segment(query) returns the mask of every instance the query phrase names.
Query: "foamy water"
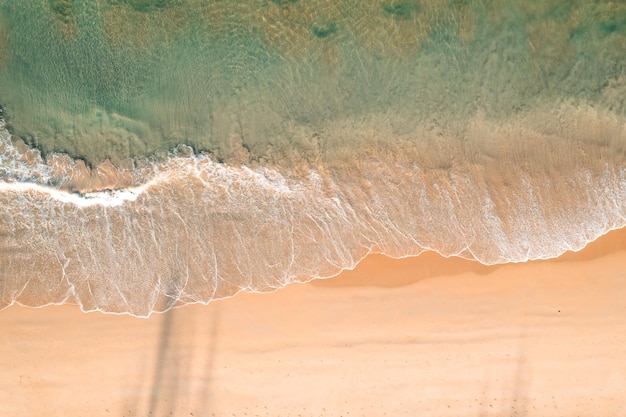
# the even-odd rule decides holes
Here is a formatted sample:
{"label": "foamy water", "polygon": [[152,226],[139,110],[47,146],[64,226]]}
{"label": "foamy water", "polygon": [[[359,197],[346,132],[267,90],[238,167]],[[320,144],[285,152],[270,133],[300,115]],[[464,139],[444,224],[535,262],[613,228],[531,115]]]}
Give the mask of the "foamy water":
{"label": "foamy water", "polygon": [[245,291],[270,291],[292,283],[333,276],[374,252],[396,257],[414,256],[426,250],[492,264],[550,258],[582,247],[608,231],[626,225],[626,41],[626,6],[615,2],[533,1],[505,4],[479,1],[292,1],[148,2],[0,0],[0,102],[7,125],[0,126],[0,308],[16,303],[33,306],[74,301],[84,310],[145,315],[190,303],[204,303]]}
{"label": "foamy water", "polygon": [[[2,127],[3,173],[0,194],[2,213],[2,306],[19,303],[34,306],[75,301],[86,311],[125,312],[140,316],[190,303],[204,303],[245,291],[270,291],[293,282],[333,276],[343,269],[352,268],[368,253],[379,252],[395,257],[415,256],[426,250],[473,259],[486,264],[513,262],[556,257],[567,250],[578,250],[601,235],[626,224],[626,169],[623,150],[626,132],[618,118],[601,116],[590,109],[578,111],[568,107],[561,110],[561,119],[568,114],[574,127],[562,137],[542,133],[528,121],[526,127],[494,126],[478,117],[474,120],[463,149],[453,150],[457,138],[447,138],[449,151],[461,158],[445,168],[433,167],[427,158],[421,162],[418,148],[385,158],[372,153],[358,161],[328,164],[303,176],[282,173],[262,166],[250,167],[217,163],[208,155],[173,156],[140,168],[107,172],[108,186],[99,192],[91,189],[99,180],[96,169],[89,178],[68,177],[58,164],[76,164],[68,158],[51,157],[48,164],[32,151],[20,152]],[[471,134],[485,144],[486,135],[508,135],[510,147],[477,166]],[[581,126],[586,125],[601,138],[581,140],[577,149],[567,148],[574,135],[584,135]],[[86,184],[88,191],[66,191],[69,182]],[[129,188],[117,188],[116,178],[124,184],[133,183]],[[424,144],[434,140],[425,136]]]}

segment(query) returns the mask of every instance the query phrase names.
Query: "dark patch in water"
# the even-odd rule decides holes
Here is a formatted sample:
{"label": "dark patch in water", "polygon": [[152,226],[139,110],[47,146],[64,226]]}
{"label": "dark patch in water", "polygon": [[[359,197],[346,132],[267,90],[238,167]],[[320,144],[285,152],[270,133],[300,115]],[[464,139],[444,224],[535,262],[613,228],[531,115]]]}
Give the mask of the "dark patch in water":
{"label": "dark patch in water", "polygon": [[331,22],[329,23],[321,24],[317,24],[313,27],[312,31],[315,36],[319,38],[325,38],[336,33],[337,32],[337,28],[335,24],[336,23]]}
{"label": "dark patch in water", "polygon": [[546,15],[547,18],[553,19],[557,21],[563,22],[568,19],[572,12],[572,6],[567,2],[562,2],[555,5],[549,9]]}
{"label": "dark patch in water", "polygon": [[570,39],[584,39],[590,35],[588,34],[594,32],[601,37],[620,36],[626,35],[626,9],[624,10],[619,10],[608,16],[600,16],[593,22],[586,22],[574,28],[570,33]]}
{"label": "dark patch in water", "polygon": [[468,6],[469,6],[470,1],[468,0],[450,0],[449,5],[456,8],[462,8]]}
{"label": "dark patch in water", "polygon": [[127,6],[132,8],[137,11],[144,12],[149,12],[157,10],[161,10],[173,6],[176,0],[112,0],[111,3],[114,4],[124,4]]}
{"label": "dark patch in water", "polygon": [[406,19],[410,18],[412,14],[419,12],[420,7],[418,1],[395,1],[386,1],[382,3],[382,7],[385,12],[391,16],[396,19]]}
{"label": "dark patch in water", "polygon": [[51,9],[53,13],[55,13],[58,18],[65,23],[69,23],[71,20],[73,12],[74,0],[49,0],[49,4]]}
{"label": "dark patch in water", "polygon": [[296,3],[300,0],[270,0],[274,3],[278,5],[282,6],[290,4]]}
{"label": "dark patch in water", "polygon": [[610,21],[600,22],[599,27],[603,34],[607,35],[611,35],[620,32],[624,31],[626,27],[626,16],[624,16],[624,19],[614,19]]}

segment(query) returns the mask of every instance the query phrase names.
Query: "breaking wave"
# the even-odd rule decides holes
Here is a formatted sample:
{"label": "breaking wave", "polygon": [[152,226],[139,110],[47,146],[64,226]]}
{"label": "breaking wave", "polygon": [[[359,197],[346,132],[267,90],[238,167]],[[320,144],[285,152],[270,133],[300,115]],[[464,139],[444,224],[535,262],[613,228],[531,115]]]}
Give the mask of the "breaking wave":
{"label": "breaking wave", "polygon": [[16,303],[29,306],[77,302],[83,310],[147,316],[177,306],[229,297],[240,291],[268,291],[296,282],[329,277],[354,266],[369,253],[381,253],[394,257],[415,256],[426,250],[492,264],[556,257],[568,250],[578,250],[608,231],[626,226],[626,130],[622,118],[581,106],[563,106],[559,109],[527,115],[505,121],[490,121],[478,113],[457,136],[423,126],[408,134],[411,140],[384,141],[391,133],[374,117],[359,128],[335,126],[325,133],[329,136],[362,135],[375,129],[376,140],[344,153],[338,152],[303,171],[249,162],[237,165],[216,162],[213,157],[181,147],[162,159],[133,160],[126,169],[106,162],[93,169],[65,155],[55,154],[43,159],[39,152],[11,138],[4,126],[0,126],[0,308]]}

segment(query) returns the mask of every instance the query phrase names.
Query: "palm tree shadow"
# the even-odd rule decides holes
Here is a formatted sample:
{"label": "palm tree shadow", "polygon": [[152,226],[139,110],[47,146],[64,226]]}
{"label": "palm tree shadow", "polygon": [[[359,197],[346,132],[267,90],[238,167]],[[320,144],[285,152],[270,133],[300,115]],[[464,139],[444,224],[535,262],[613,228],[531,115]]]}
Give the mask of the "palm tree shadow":
{"label": "palm tree shadow", "polygon": [[[520,324],[520,332],[518,338],[516,359],[510,395],[503,397],[508,399],[508,403],[503,403],[501,407],[495,407],[496,398],[491,401],[489,397],[489,386],[491,381],[489,377],[486,377],[483,382],[481,399],[479,403],[478,417],[484,417],[498,415],[507,415],[513,417],[523,417],[527,415],[528,411],[528,393],[530,385],[530,371],[526,354],[528,339],[528,324],[525,317]],[[506,396],[506,389],[504,392]],[[504,408],[508,406],[508,409]]]}
{"label": "palm tree shadow", "polygon": [[[149,412],[149,416],[167,415],[175,410],[176,401],[178,393],[178,380],[180,377],[180,371],[178,363],[180,352],[175,340],[172,340],[172,333],[175,313],[172,309],[171,311],[164,313],[157,348],[157,353],[153,380],[148,408]],[[168,403],[165,407],[161,406],[162,402]],[[162,413],[159,412],[162,407]]]}
{"label": "palm tree shadow", "polygon": [[[218,337],[219,310],[216,305],[203,309],[186,309],[183,313],[179,308],[174,308],[162,314],[162,322],[156,346],[156,356],[148,403],[148,416],[152,417],[182,415],[203,416],[209,414],[211,394],[210,390],[213,374]],[[208,317],[209,327],[203,325]],[[198,317],[200,310],[203,316]],[[207,309],[210,315],[206,317]]]}

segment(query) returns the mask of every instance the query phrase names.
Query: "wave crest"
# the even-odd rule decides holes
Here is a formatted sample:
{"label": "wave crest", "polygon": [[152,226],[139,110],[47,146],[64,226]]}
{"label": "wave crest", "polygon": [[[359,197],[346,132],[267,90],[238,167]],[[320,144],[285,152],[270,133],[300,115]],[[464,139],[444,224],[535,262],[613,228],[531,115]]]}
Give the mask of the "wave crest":
{"label": "wave crest", "polygon": [[567,250],[578,250],[607,231],[626,225],[626,133],[621,118],[586,108],[563,107],[551,112],[539,112],[496,124],[477,114],[457,136],[424,126],[401,137],[387,128],[383,116],[373,117],[359,128],[335,124],[324,135],[333,138],[375,134],[371,141],[361,140],[361,149],[338,147],[305,172],[247,163],[233,167],[187,149],[162,160],[135,160],[125,169],[106,163],[92,170],[65,155],[54,155],[44,161],[38,152],[12,141],[6,130],[0,126],[0,206],[3,216],[0,232],[1,263],[0,307],[16,303],[33,306],[76,301],[85,312],[95,310],[144,316],[176,306],[228,297],[240,291],[268,291],[294,282],[333,276],[347,268],[353,268],[367,253],[378,252],[394,257],[415,256],[426,249],[492,264],[555,257]]}

